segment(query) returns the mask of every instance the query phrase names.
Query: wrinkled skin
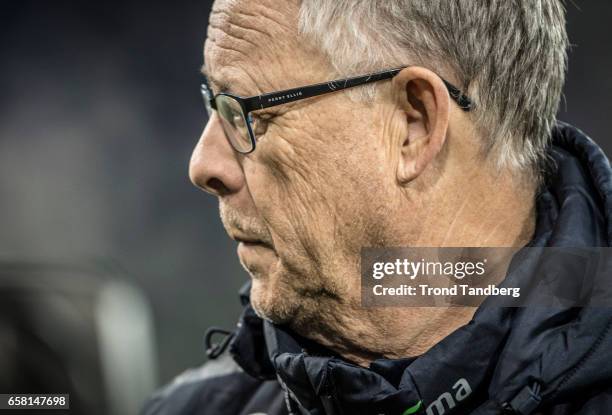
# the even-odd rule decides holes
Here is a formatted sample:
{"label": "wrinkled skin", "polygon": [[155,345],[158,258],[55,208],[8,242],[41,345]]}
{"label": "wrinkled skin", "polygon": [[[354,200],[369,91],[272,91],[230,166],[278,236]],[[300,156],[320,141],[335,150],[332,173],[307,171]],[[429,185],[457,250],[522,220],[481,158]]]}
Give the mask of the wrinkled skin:
{"label": "wrinkled skin", "polygon": [[[222,221],[229,235],[239,241],[238,257],[252,279],[251,301],[259,315],[276,323],[287,324],[303,335],[323,343],[361,365],[378,356],[403,357],[421,353],[471,317],[472,309],[416,308],[367,309],[360,307],[360,251],[361,247],[400,246],[519,246],[528,240],[533,230],[533,188],[509,174],[494,171],[479,152],[480,138],[469,117],[454,105],[439,77],[427,68],[413,67],[404,70],[391,81],[380,82],[375,102],[360,102],[342,93],[334,93],[268,109],[260,117],[270,118],[254,152],[245,156],[235,153],[225,137],[217,114],[211,118],[194,150],[189,173],[193,183],[218,197]],[[222,88],[243,97],[335,79],[327,57],[297,34],[298,2],[216,0],[214,4],[204,50],[205,70],[216,94]]]}

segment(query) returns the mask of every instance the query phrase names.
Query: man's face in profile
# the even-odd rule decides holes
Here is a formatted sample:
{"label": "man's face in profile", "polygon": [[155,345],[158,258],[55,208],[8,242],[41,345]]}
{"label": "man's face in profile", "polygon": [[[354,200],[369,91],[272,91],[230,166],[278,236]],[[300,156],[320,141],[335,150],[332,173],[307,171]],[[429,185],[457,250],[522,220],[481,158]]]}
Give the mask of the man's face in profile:
{"label": "man's face in profile", "polygon": [[[257,125],[257,148],[252,154],[242,155],[234,151],[225,136],[218,114],[214,113],[193,153],[190,171],[192,181],[219,198],[221,217],[227,233],[239,242],[238,253],[241,262],[252,278],[251,302],[259,314],[276,322],[287,322],[313,317],[322,308],[333,308],[336,303],[358,304],[358,267],[361,247],[394,243],[388,231],[398,195],[391,166],[399,155],[381,138],[388,129],[401,128],[401,123],[395,123],[398,114],[392,105],[376,105],[351,100],[346,94],[336,93],[253,112]],[[298,1],[221,1],[216,2],[212,10],[204,52],[205,72],[213,93],[228,92],[245,97],[329,80],[332,69],[323,55],[300,39],[297,31],[299,7]]]}

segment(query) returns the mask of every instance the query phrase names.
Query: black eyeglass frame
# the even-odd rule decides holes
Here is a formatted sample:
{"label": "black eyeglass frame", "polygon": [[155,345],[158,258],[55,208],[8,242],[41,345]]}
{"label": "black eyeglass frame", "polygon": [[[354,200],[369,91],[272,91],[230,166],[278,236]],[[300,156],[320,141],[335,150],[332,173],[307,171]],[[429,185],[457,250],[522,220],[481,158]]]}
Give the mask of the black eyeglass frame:
{"label": "black eyeglass frame", "polygon": [[[402,67],[344,79],[340,79],[304,86],[248,97],[242,97],[234,94],[223,92],[214,95],[206,84],[201,84],[201,90],[209,116],[212,114],[212,110],[216,110],[216,97],[224,95],[233,99],[240,105],[251,143],[251,148],[247,151],[240,151],[232,144],[233,149],[242,154],[248,154],[254,151],[256,146],[256,139],[251,126],[252,122],[251,112],[317,96],[392,78],[407,67]],[[443,78],[441,78],[447,89],[451,98],[455,101],[462,110],[468,112],[472,110],[474,106],[473,101],[465,95],[459,89]]]}

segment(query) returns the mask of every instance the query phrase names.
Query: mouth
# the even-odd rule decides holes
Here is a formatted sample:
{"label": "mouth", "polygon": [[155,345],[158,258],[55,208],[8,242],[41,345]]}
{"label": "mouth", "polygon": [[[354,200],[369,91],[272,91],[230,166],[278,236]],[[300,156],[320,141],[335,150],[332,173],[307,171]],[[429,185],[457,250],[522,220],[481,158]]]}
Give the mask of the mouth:
{"label": "mouth", "polygon": [[268,248],[273,250],[273,245],[269,242],[265,240],[257,238],[257,237],[240,233],[232,233],[230,236],[232,239],[247,247],[254,246],[260,246]]}
{"label": "mouth", "polygon": [[277,257],[273,245],[266,240],[261,239],[251,234],[235,233],[230,236],[238,242],[237,251],[238,258],[243,266],[253,279],[259,279],[270,273],[270,268],[274,263]]}

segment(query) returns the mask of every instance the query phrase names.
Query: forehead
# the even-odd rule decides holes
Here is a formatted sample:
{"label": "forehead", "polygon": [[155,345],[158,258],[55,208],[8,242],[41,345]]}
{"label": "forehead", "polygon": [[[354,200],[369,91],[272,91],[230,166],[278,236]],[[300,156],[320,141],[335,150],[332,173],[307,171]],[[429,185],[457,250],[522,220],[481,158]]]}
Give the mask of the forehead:
{"label": "forehead", "polygon": [[309,72],[304,66],[305,61],[312,60],[312,54],[299,40],[298,31],[299,0],[217,0],[212,7],[204,50],[204,69],[206,74],[216,87],[222,87],[240,95],[253,95],[292,86],[296,84],[295,74]]}

